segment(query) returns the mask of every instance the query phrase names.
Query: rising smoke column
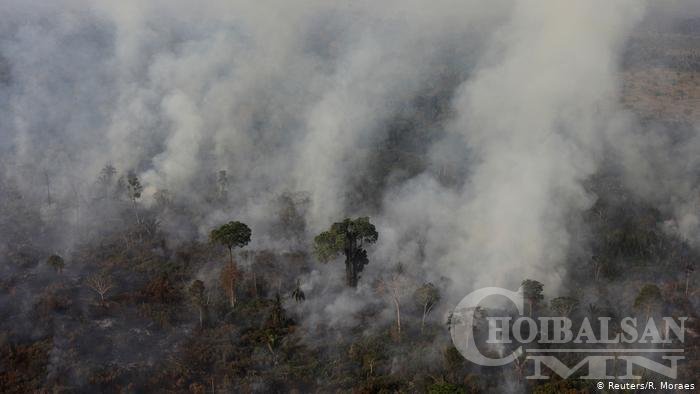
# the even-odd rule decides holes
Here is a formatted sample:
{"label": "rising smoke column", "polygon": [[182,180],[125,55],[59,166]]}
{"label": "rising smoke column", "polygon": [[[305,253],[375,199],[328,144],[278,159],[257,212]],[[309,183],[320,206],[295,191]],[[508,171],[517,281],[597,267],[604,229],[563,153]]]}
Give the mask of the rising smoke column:
{"label": "rising smoke column", "polygon": [[[618,60],[626,37],[643,12],[638,1],[603,2],[510,1],[368,2],[339,4],[311,0],[299,5],[281,1],[260,5],[248,1],[230,2],[209,1],[202,6],[180,1],[129,2],[92,4],[69,0],[48,4],[12,1],[2,11],[0,54],[10,65],[10,82],[2,86],[3,115],[0,122],[5,159],[20,167],[27,164],[56,171],[57,193],[70,191],[65,173],[90,183],[107,160],[122,170],[135,169],[147,186],[145,204],[156,189],[169,188],[178,198],[204,212],[199,235],[231,215],[246,220],[262,235],[272,210],[266,203],[283,190],[307,191],[312,197],[309,228],[313,233],[346,215],[364,213],[347,211],[348,180],[366,171],[363,149],[383,139],[388,118],[434,81],[439,66],[462,69],[466,78],[458,89],[452,106],[457,117],[445,128],[449,135],[432,147],[431,163],[458,162],[470,165],[454,186],[439,182],[432,169],[385,192],[383,211],[376,216],[382,235],[376,252],[377,268],[395,261],[422,267],[427,277],[451,276],[462,294],[464,285],[515,285],[526,275],[556,285],[569,241],[566,229],[568,214],[588,208],[595,198],[584,191],[580,182],[596,171],[609,130],[617,124]],[[211,210],[202,200],[198,181],[224,168],[231,176],[233,208],[223,211]],[[31,178],[24,189],[41,190],[41,181]]]}
{"label": "rising smoke column", "polygon": [[424,266],[454,279],[453,296],[460,298],[474,287],[494,285],[515,288],[525,277],[539,280],[556,289],[566,269],[564,260],[569,243],[567,227],[571,214],[586,210],[597,198],[585,191],[581,182],[594,173],[602,157],[607,135],[617,128],[619,83],[617,72],[620,53],[626,38],[643,13],[643,7],[635,1],[613,2],[602,1],[565,3],[554,1],[522,1],[515,4],[508,22],[498,28],[489,46],[490,50],[481,58],[479,70],[462,85],[454,105],[459,114],[451,128],[452,132],[464,139],[465,145],[460,147],[469,158],[471,165],[466,183],[456,196],[442,190],[430,179],[418,185],[410,185],[399,191],[386,203],[392,225],[412,226],[405,216],[420,216],[418,230],[426,239]]}

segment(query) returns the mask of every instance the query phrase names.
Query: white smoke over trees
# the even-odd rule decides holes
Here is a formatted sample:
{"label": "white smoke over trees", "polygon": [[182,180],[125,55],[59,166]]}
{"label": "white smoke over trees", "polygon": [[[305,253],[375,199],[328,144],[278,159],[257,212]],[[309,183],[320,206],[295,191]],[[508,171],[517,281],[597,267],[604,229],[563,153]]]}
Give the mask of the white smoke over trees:
{"label": "white smoke over trees", "polygon": [[[379,226],[380,240],[366,275],[381,270],[382,262],[401,262],[430,278],[451,277],[455,298],[474,285],[515,286],[524,277],[534,277],[555,288],[566,271],[565,258],[570,242],[567,226],[571,215],[589,208],[597,197],[585,190],[581,183],[599,169],[610,144],[626,144],[637,137],[628,130],[634,124],[619,106],[619,66],[626,39],[644,15],[644,5],[637,1],[477,1],[299,2],[208,1],[202,4],[181,1],[63,2],[8,1],[0,11],[0,60],[7,71],[0,88],[0,135],[3,170],[9,174],[25,173],[19,187],[38,196],[43,185],[37,174],[50,170],[55,193],[67,195],[76,183],[91,184],[104,164],[111,161],[120,171],[135,170],[146,187],[144,201],[148,205],[157,190],[168,189],[180,203],[196,207],[200,237],[214,224],[233,216],[251,224],[257,234],[265,234],[270,225],[271,201],[285,191],[306,192],[311,199],[306,218],[311,235],[344,216],[370,214]],[[376,168],[372,153],[390,138],[392,123],[400,114],[414,110],[417,97],[445,98],[444,116],[399,134],[397,145],[415,134],[421,136],[416,169],[371,190],[380,196],[379,207],[364,203],[353,189],[373,172],[398,173],[399,167]],[[210,207],[201,192],[204,180],[225,169],[230,178],[229,207]],[[650,142],[642,141],[620,153],[622,165],[634,169]],[[679,207],[680,227],[698,227],[687,220]],[[275,241],[260,235],[256,248]],[[695,150],[689,147],[680,157],[692,156]]]}

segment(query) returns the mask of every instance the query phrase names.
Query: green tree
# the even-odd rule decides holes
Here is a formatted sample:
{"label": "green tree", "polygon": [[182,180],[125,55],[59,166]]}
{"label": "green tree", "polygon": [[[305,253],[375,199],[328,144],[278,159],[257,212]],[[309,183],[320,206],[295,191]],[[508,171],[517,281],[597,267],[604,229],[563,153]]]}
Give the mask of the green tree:
{"label": "green tree", "polygon": [[368,217],[361,217],[354,220],[347,218],[341,222],[333,223],[329,230],[323,232],[314,238],[314,243],[313,247],[315,256],[322,262],[327,262],[332,260],[341,254],[345,255],[346,277],[346,284],[351,287],[356,287],[361,272],[368,263],[367,251],[364,248],[366,244],[371,244],[376,242],[378,238],[378,234],[375,227],[370,221]]}
{"label": "green tree", "polygon": [[229,251],[230,263],[232,265],[234,264],[232,251],[234,247],[242,247],[248,244],[251,239],[251,229],[246,224],[236,221],[232,221],[211,231],[210,236],[210,241],[221,244],[227,247]]}
{"label": "green tree", "polygon": [[236,287],[241,276],[233,257],[233,247],[242,247],[248,244],[251,239],[251,230],[246,224],[236,221],[231,221],[211,231],[210,236],[210,240],[215,243],[218,243],[227,247],[229,251],[229,265],[221,271],[221,282],[229,298],[230,307],[234,307],[236,302]]}
{"label": "green tree", "polygon": [[417,289],[414,293],[414,300],[419,307],[422,308],[421,333],[423,332],[426,317],[431,311],[434,306],[441,298],[439,290],[431,283],[425,283]]}
{"label": "green tree", "polygon": [[523,296],[524,300],[528,303],[529,307],[529,315],[532,316],[534,307],[536,305],[543,300],[543,284],[535,280],[525,279],[521,284],[521,289]]}
{"label": "green tree", "polygon": [[55,270],[60,274],[63,270],[65,266],[65,262],[63,258],[61,256],[57,255],[51,255],[47,260],[47,264]]}

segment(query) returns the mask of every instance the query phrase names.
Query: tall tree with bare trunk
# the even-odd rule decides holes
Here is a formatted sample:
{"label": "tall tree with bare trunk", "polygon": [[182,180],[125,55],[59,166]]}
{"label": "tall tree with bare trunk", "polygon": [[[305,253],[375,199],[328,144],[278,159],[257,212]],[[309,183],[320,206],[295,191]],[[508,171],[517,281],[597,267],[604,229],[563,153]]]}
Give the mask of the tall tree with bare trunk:
{"label": "tall tree with bare trunk", "polygon": [[397,332],[399,339],[401,335],[402,328],[401,323],[401,303],[406,296],[410,293],[413,283],[406,273],[402,265],[399,263],[389,274],[384,277],[379,279],[375,288],[378,294],[382,295],[391,302],[394,308],[396,316]]}

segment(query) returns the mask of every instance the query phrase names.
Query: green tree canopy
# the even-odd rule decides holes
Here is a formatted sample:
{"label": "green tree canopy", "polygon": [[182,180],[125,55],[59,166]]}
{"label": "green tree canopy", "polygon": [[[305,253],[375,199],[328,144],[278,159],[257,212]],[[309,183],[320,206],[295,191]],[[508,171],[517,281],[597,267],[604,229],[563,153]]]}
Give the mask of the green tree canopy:
{"label": "green tree canopy", "polygon": [[360,273],[368,262],[367,253],[364,248],[366,244],[370,244],[375,243],[378,239],[378,234],[374,225],[370,222],[369,217],[360,217],[355,219],[346,218],[341,222],[333,223],[330,229],[321,233],[314,238],[313,250],[316,257],[322,262],[327,262],[332,260],[342,254],[346,257],[345,263],[346,267],[346,281],[348,286],[356,287]]}
{"label": "green tree canopy", "polygon": [[544,299],[543,292],[543,284],[535,280],[526,279],[521,282],[521,289],[524,300],[529,304],[530,315],[532,315],[534,305],[538,304],[538,303]]}
{"label": "green tree canopy", "polygon": [[252,233],[250,229],[246,224],[236,221],[232,221],[211,231],[210,236],[211,240],[215,242],[223,245],[230,249],[237,247],[242,247],[246,245],[250,242]]}
{"label": "green tree canopy", "polygon": [[246,245],[250,242],[252,233],[250,228],[246,224],[236,221],[232,221],[211,231],[210,235],[210,239],[212,242],[221,244],[225,246],[229,249],[230,263],[233,264],[233,258],[232,251],[234,247],[242,247]]}

